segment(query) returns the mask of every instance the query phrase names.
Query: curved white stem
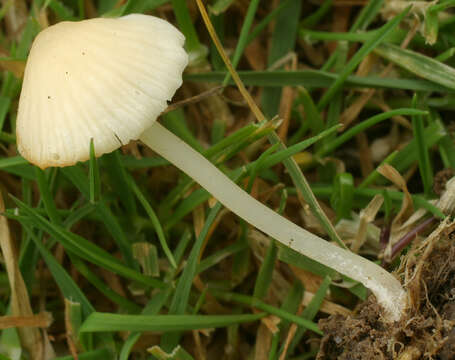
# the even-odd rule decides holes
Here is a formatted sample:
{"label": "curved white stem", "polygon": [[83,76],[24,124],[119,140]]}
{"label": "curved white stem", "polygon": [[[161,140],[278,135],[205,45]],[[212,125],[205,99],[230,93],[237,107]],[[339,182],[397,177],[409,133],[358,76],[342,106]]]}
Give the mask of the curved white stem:
{"label": "curved white stem", "polygon": [[195,180],[230,210],[258,229],[298,252],[307,256],[363,284],[373,292],[379,302],[384,308],[387,316],[391,321],[398,320],[403,313],[406,302],[405,293],[401,286],[399,281],[381,267],[366,259],[326,241],[296,225],[267,207],[252,197],[233,182],[216,167],[200,154],[157,122],[141,135],[140,140],[156,152],[168,160]]}

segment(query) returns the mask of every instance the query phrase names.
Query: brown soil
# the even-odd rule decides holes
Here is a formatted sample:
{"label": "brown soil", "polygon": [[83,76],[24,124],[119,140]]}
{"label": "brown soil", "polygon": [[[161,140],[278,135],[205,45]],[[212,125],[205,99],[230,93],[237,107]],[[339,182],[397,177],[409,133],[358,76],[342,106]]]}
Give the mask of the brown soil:
{"label": "brown soil", "polygon": [[433,185],[433,189],[436,195],[440,196],[443,192],[445,190],[447,181],[451,179],[455,174],[455,170],[450,168],[439,171],[439,172],[435,174]]}
{"label": "brown soil", "polygon": [[449,234],[454,226],[444,226],[437,230],[406,256],[399,271],[407,290],[409,302],[409,309],[402,320],[394,324],[386,323],[381,316],[381,308],[375,301],[373,296],[358,308],[354,315],[346,318],[340,315],[332,316],[319,322],[320,327],[324,334],[317,359],[332,360],[390,360],[394,359],[403,360],[432,359],[446,360],[455,359],[455,283],[455,233]]}

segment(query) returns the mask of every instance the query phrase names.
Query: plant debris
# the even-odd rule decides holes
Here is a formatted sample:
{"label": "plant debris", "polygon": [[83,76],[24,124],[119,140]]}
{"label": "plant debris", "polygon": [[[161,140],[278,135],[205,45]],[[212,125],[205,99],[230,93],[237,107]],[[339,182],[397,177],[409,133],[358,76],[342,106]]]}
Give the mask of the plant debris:
{"label": "plant debris", "polygon": [[443,223],[440,227],[420,243],[403,258],[400,275],[405,279],[409,302],[406,314],[400,321],[393,324],[386,323],[381,316],[382,309],[376,302],[373,296],[359,306],[356,312],[350,316],[336,315],[320,320],[319,324],[324,333],[317,359],[358,360],[387,360],[398,359],[402,360],[433,359],[447,360],[455,358],[455,245],[453,241],[455,237],[452,226]]}

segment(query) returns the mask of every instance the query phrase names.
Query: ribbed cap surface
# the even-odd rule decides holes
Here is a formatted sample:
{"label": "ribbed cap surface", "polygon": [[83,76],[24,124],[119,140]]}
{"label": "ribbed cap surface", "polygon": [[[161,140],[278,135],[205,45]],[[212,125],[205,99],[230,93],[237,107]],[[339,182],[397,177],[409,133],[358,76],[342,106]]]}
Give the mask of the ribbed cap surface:
{"label": "ribbed cap surface", "polygon": [[93,138],[97,156],[110,152],[140,136],[142,132],[152,124],[164,109],[182,83],[182,73],[188,62],[188,57],[183,48],[184,37],[174,26],[163,20],[152,16],[134,14],[115,19],[99,18],[75,22],[62,22],[52,26],[39,33],[32,46],[25,71],[17,118],[17,141],[19,151],[23,157],[42,168],[71,165],[89,159],[89,139]]}

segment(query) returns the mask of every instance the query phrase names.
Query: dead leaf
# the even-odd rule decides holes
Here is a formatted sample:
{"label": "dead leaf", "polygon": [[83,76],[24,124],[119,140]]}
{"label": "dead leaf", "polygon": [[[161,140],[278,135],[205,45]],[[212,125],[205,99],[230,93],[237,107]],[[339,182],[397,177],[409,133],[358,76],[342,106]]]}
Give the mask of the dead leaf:
{"label": "dead leaf", "polygon": [[368,229],[368,224],[372,222],[375,218],[378,212],[381,207],[384,200],[383,196],[377,193],[370,202],[365,209],[361,210],[360,215],[360,219],[358,231],[354,240],[351,246],[351,250],[356,254],[366,241],[367,237]]}
{"label": "dead leaf", "polygon": [[411,195],[408,191],[406,181],[397,170],[388,164],[383,164],[378,168],[378,172],[389,180],[402,190],[404,194],[402,205],[400,210],[393,220],[391,226],[390,239],[384,253],[384,259],[389,262],[392,254],[392,247],[408,230],[401,225],[414,213],[413,202]]}

